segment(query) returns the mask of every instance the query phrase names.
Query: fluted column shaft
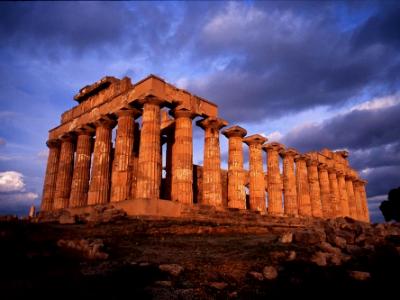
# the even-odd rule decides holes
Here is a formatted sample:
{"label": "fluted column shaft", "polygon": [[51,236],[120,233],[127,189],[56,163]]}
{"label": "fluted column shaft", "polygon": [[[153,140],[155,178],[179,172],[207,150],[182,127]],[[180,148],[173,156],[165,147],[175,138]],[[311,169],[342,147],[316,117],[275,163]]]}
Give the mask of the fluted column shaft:
{"label": "fluted column shaft", "polygon": [[81,207],[87,205],[89,185],[90,175],[91,158],[93,142],[92,135],[91,133],[86,131],[87,132],[79,132],[78,134],[76,152],[74,168],[72,180],[69,207]]}
{"label": "fluted column shaft", "polygon": [[41,205],[41,211],[51,211],[53,208],[53,204],[56,186],[57,175],[59,163],[60,151],[60,144],[59,140],[48,140],[47,144],[49,151],[46,170],[44,184],[42,200]]}
{"label": "fluted column shaft", "polygon": [[188,204],[193,204],[193,147],[192,124],[192,119],[194,116],[191,111],[185,110],[175,110],[173,114],[175,118],[175,127],[174,142],[172,146],[172,165],[171,196],[171,200]]}
{"label": "fluted column shaft", "polygon": [[60,209],[67,208],[69,204],[69,200],[71,188],[72,179],[74,163],[74,152],[75,148],[74,143],[74,138],[71,136],[66,136],[62,138],[61,147],[56,186],[54,204],[54,209]]}
{"label": "fluted column shaft", "polygon": [[367,182],[364,180],[360,180],[359,189],[360,197],[361,201],[362,215],[362,220],[366,222],[370,222],[370,219],[368,205],[367,200],[366,187],[365,187]]}
{"label": "fluted column shaft", "polygon": [[357,212],[356,201],[353,183],[354,178],[350,176],[346,176],[345,179],[347,193],[349,210],[349,216],[354,219],[357,219]]}
{"label": "fluted column shaft", "polygon": [[320,195],[321,191],[320,190],[320,186],[318,174],[318,161],[312,160],[308,160],[307,163],[307,168],[309,184],[310,196],[312,215],[312,216],[317,217],[321,217],[323,216],[322,211],[321,196]]}
{"label": "fluted column shaft", "polygon": [[336,175],[336,170],[332,168],[329,168],[328,171],[329,175],[330,189],[330,193],[332,209],[332,217],[337,217],[340,215],[339,210],[339,203],[340,199],[339,196],[338,181]]}
{"label": "fluted column shaft", "polygon": [[222,182],[220,164],[220,153],[219,130],[226,125],[226,122],[221,119],[211,117],[198,122],[197,124],[202,127],[205,131],[204,153],[203,168],[203,190],[202,203],[207,205],[222,206]]}
{"label": "fluted column shaft", "polygon": [[112,144],[111,140],[112,136],[112,129],[116,122],[109,120],[101,120],[96,123],[96,135],[93,156],[92,174],[89,188],[88,199],[88,205],[104,204],[109,202],[109,195],[111,182],[110,181],[111,173],[110,171]]}
{"label": "fluted column shaft", "polygon": [[174,128],[168,132],[166,139],[166,165],[165,169],[166,173],[165,184],[164,190],[165,188],[165,195],[166,199],[172,199],[172,166],[173,152],[173,148],[175,137],[174,138],[175,132],[174,134],[175,129]]}
{"label": "fluted column shaft", "polygon": [[284,205],[284,211],[285,215],[297,217],[298,215],[297,191],[295,170],[294,163],[294,158],[297,153],[296,151],[289,149],[286,151],[281,152],[283,159],[283,183]]}
{"label": "fluted column shaft", "polygon": [[234,126],[223,131],[223,133],[228,139],[229,146],[228,165],[228,207],[242,209],[246,209],[246,196],[244,180],[244,171],[243,167],[244,163],[243,152],[243,137],[247,134],[246,130],[238,126]]}
{"label": "fluted column shaft", "polygon": [[142,124],[137,172],[136,198],[151,199],[158,199],[160,196],[161,170],[162,166],[160,150],[160,106],[162,102],[154,97],[145,99],[142,118]]}
{"label": "fluted column shaft", "polygon": [[362,200],[362,196],[360,192],[360,184],[361,184],[359,179],[357,179],[353,182],[354,190],[355,200],[357,216],[356,220],[362,221],[363,219],[363,215]]}
{"label": "fluted column shaft", "polygon": [[268,207],[268,213],[275,215],[283,215],[282,194],[282,179],[280,174],[279,161],[279,151],[284,147],[277,143],[269,143],[263,146],[263,148],[267,153],[267,175]]}
{"label": "fluted column shaft", "polygon": [[309,191],[309,187],[307,170],[306,161],[306,156],[300,155],[295,158],[296,166],[296,176],[297,190],[298,208],[300,216],[312,216],[311,204]]}
{"label": "fluted column shaft", "polygon": [[330,218],[334,216],[334,209],[332,206],[330,191],[330,186],[329,177],[327,169],[327,166],[323,164],[319,164],[318,167],[319,176],[320,196],[321,200],[322,212],[324,218]]}
{"label": "fluted column shaft", "polygon": [[340,216],[349,216],[349,209],[347,193],[346,185],[345,180],[344,173],[340,171],[340,172],[337,173],[338,186],[339,194],[339,200],[340,198],[339,204],[340,212]]}
{"label": "fluted column shaft", "polygon": [[114,159],[113,161],[111,181],[111,191],[110,202],[117,202],[127,200],[130,198],[130,191],[132,183],[132,161],[134,157],[134,150],[135,118],[139,115],[139,111],[135,109],[126,109],[115,113],[118,117],[118,126],[116,134]]}

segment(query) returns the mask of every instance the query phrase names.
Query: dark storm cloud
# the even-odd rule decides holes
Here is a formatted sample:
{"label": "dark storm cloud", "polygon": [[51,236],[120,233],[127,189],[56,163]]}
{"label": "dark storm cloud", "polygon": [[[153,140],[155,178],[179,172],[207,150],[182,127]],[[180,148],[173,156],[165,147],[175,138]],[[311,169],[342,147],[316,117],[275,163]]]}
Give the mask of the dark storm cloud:
{"label": "dark storm cloud", "polygon": [[348,148],[353,150],[370,148],[388,144],[398,141],[400,126],[399,118],[400,114],[400,103],[393,106],[379,109],[361,110],[357,109],[347,113],[339,115],[327,120],[320,124],[314,124],[293,130],[284,137],[283,142],[291,146],[296,147],[303,151],[314,150],[319,150],[325,147],[334,149],[341,148]]}
{"label": "dark storm cloud", "polygon": [[371,148],[356,150],[351,152],[350,159],[351,164],[354,168],[361,169],[367,166],[371,168],[393,166],[399,166],[400,170],[400,142],[395,142],[395,143]]}
{"label": "dark storm cloud", "polygon": [[396,166],[390,166],[374,168],[369,171],[366,175],[362,174],[365,179],[367,179],[368,183],[367,188],[367,192],[369,197],[386,194],[392,189],[400,186],[400,169],[398,165]]}

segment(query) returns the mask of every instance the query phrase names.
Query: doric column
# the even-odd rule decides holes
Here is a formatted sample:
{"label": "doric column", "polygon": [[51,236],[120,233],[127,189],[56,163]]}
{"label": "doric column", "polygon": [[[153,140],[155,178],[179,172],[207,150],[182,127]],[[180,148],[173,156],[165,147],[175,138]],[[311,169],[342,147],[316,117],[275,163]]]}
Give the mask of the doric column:
{"label": "doric column", "polygon": [[160,106],[163,102],[161,100],[154,97],[147,97],[141,101],[144,103],[142,119],[142,127],[141,132],[137,174],[136,198],[149,199],[157,199],[160,197],[161,171],[162,164],[160,152]]}
{"label": "doric column", "polygon": [[195,115],[191,111],[184,109],[175,109],[172,113],[175,119],[174,142],[172,145],[171,186],[171,200],[188,204],[193,204],[193,147],[192,120]]}
{"label": "doric column", "polygon": [[49,151],[46,170],[43,190],[41,207],[41,211],[49,211],[53,210],[53,204],[56,186],[57,175],[59,163],[60,151],[60,141],[56,139],[51,139],[46,142],[49,149]]}
{"label": "doric column", "polygon": [[307,162],[307,167],[309,186],[310,197],[312,214],[313,217],[318,217],[322,218],[323,214],[322,213],[322,207],[320,193],[320,187],[318,173],[318,161],[313,159],[308,159]]}
{"label": "doric column", "polygon": [[363,219],[362,197],[362,196],[360,192],[360,186],[361,184],[360,179],[356,178],[353,182],[354,191],[356,208],[356,220],[362,221]]}
{"label": "doric column", "polygon": [[111,174],[110,170],[111,162],[111,158],[112,144],[111,140],[112,136],[112,128],[115,126],[116,122],[109,118],[103,118],[95,123],[96,127],[96,133],[93,157],[92,172],[88,196],[88,205],[104,204],[109,202],[109,195],[111,180],[110,181]]}
{"label": "doric column", "polygon": [[310,200],[309,187],[306,162],[307,157],[304,155],[297,155],[295,158],[296,168],[296,172],[297,194],[298,210],[300,216],[312,216],[311,204]]}
{"label": "doric column", "polygon": [[339,216],[339,200],[340,200],[339,196],[338,181],[336,175],[336,169],[332,167],[329,167],[328,170],[330,186],[330,192],[332,211],[332,217],[334,218]]}
{"label": "doric column", "polygon": [[265,183],[265,177],[263,165],[262,145],[267,141],[267,138],[257,134],[246,137],[242,141],[249,146],[249,199],[250,209],[265,212],[266,210]]}
{"label": "doric column", "polygon": [[370,222],[370,219],[368,205],[367,200],[366,187],[367,181],[362,179],[360,180],[359,189],[361,203],[362,213],[362,220],[366,222]]}
{"label": "doric column", "polygon": [[118,125],[116,133],[115,148],[114,158],[112,167],[111,186],[111,191],[110,202],[117,202],[127,200],[130,198],[130,190],[132,183],[132,161],[134,157],[134,148],[135,120],[141,113],[138,109],[126,108],[115,113],[118,117]]}
{"label": "doric column", "polygon": [[164,199],[172,199],[171,192],[172,194],[172,166],[173,152],[174,138],[175,140],[174,133],[175,129],[173,127],[171,130],[167,132],[166,139],[166,160],[165,171],[166,173],[164,191]]}
{"label": "doric column", "polygon": [[349,172],[348,172],[345,177],[345,179],[347,194],[349,210],[349,216],[354,219],[357,219],[357,211],[355,194],[354,189],[353,182],[355,179],[355,177]]}
{"label": "doric column", "polygon": [[344,216],[349,216],[349,209],[347,193],[346,185],[345,180],[345,176],[343,171],[339,170],[338,172],[337,170],[337,176],[338,184],[339,196],[340,202],[339,200],[340,216],[346,217]]}
{"label": "doric column", "polygon": [[284,211],[285,215],[294,217],[298,216],[297,192],[295,171],[294,164],[294,157],[299,154],[296,149],[292,148],[288,148],[287,150],[281,150],[280,154],[283,159],[283,183],[284,205]]}
{"label": "doric column", "polygon": [[242,209],[246,209],[246,196],[244,178],[244,171],[243,166],[244,162],[243,153],[243,137],[247,134],[246,130],[239,126],[234,126],[224,130],[222,133],[228,138],[229,144],[228,171],[228,207]]}
{"label": "doric column", "polygon": [[203,192],[202,203],[205,204],[217,206],[222,206],[222,187],[220,163],[220,153],[219,130],[227,125],[226,121],[222,119],[214,117],[210,117],[199,121],[196,124],[205,130],[204,156],[203,165]]}
{"label": "doric column", "polygon": [[78,130],[77,131],[77,142],[75,160],[73,175],[72,180],[70,198],[69,203],[69,207],[81,207],[87,205],[90,175],[91,159],[93,144],[93,138],[94,130],[89,128],[83,128]]}
{"label": "doric column", "polygon": [[332,206],[330,191],[330,185],[328,172],[327,167],[327,165],[323,163],[319,163],[318,168],[319,185],[320,189],[320,196],[321,200],[322,212],[324,218],[330,218],[334,216],[334,209]]}
{"label": "doric column", "polygon": [[280,172],[279,163],[279,152],[284,149],[284,146],[280,144],[275,142],[271,142],[263,146],[263,148],[267,153],[267,180],[268,202],[268,213],[274,215],[283,215],[282,190],[282,180]]}
{"label": "doric column", "polygon": [[75,140],[75,136],[71,134],[68,134],[61,137],[61,150],[60,154],[56,186],[54,204],[54,209],[60,209],[67,208],[68,206],[70,194],[74,163],[74,154],[75,146],[74,144]]}

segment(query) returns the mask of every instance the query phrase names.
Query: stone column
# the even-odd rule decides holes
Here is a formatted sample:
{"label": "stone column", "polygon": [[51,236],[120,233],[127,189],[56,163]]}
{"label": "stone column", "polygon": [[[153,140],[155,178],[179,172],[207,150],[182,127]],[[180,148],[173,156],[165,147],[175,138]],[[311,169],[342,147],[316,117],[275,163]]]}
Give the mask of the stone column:
{"label": "stone column", "polygon": [[262,147],[267,153],[267,180],[268,202],[268,213],[274,215],[283,215],[282,190],[282,180],[280,172],[279,163],[279,152],[283,150],[284,146],[276,142],[272,142],[267,144]]}
{"label": "stone column", "polygon": [[243,166],[244,162],[243,153],[243,137],[247,134],[246,130],[239,126],[235,126],[225,129],[222,133],[229,139],[229,147],[228,170],[228,207],[242,209],[246,209],[246,197],[244,177],[244,171]]}
{"label": "stone column", "polygon": [[330,186],[330,193],[332,209],[332,217],[334,218],[339,216],[339,199],[340,201],[339,194],[338,183],[336,175],[336,169],[332,167],[331,166],[328,170]]}
{"label": "stone column", "polygon": [[349,216],[349,209],[347,193],[344,172],[340,170],[338,171],[337,172],[337,176],[338,184],[339,196],[340,202],[339,200],[340,216],[346,217],[344,216]]}
{"label": "stone column", "polygon": [[296,180],[294,164],[294,158],[298,153],[297,149],[292,148],[288,148],[287,150],[282,149],[280,154],[283,159],[283,183],[284,205],[284,214],[288,216],[294,217],[298,217],[297,193]]}
{"label": "stone column", "polygon": [[307,168],[309,184],[310,197],[312,214],[313,217],[317,217],[322,218],[323,214],[322,213],[322,208],[321,199],[320,192],[321,194],[320,187],[318,173],[318,166],[319,164],[317,160],[312,159],[308,159],[307,162]]}
{"label": "stone column", "polygon": [[118,126],[116,134],[114,158],[112,167],[111,186],[111,191],[110,202],[117,202],[130,199],[130,190],[132,183],[132,171],[131,171],[134,155],[134,146],[135,120],[141,113],[138,109],[126,108],[115,113],[118,117]]}
{"label": "stone column", "polygon": [[204,154],[203,167],[203,190],[202,203],[207,205],[222,206],[222,184],[220,164],[220,153],[219,130],[227,125],[226,121],[222,119],[214,117],[209,117],[199,121],[196,124],[205,130]]}
{"label": "stone column", "polygon": [[265,178],[263,164],[262,145],[267,141],[267,138],[257,134],[246,137],[242,141],[249,146],[249,199],[250,209],[265,212],[266,210],[265,183]]}
{"label": "stone column", "polygon": [[298,210],[300,216],[312,216],[311,203],[309,191],[309,187],[307,170],[306,161],[307,157],[304,155],[298,155],[295,157],[296,167],[296,172],[297,194]]}
{"label": "stone column", "polygon": [[59,164],[60,150],[60,141],[56,139],[51,139],[46,142],[49,149],[46,171],[45,176],[42,200],[41,205],[41,211],[49,211],[53,210],[53,204],[55,191],[56,187],[57,173]]}
{"label": "stone column", "polygon": [[360,187],[361,183],[359,179],[357,177],[353,182],[354,191],[356,208],[356,220],[362,221],[363,219],[362,196],[360,192]]}
{"label": "stone column", "polygon": [[81,207],[87,205],[90,175],[91,159],[93,144],[93,139],[92,137],[94,133],[94,129],[81,128],[83,129],[77,130],[77,144],[76,151],[74,168],[72,180],[71,191],[69,203],[69,207]]}
{"label": "stone column", "polygon": [[88,196],[88,205],[104,204],[109,202],[110,180],[111,175],[110,168],[112,144],[111,140],[112,138],[112,129],[115,125],[117,123],[109,118],[103,118],[95,123],[96,127],[96,134],[93,157],[92,172]]}
{"label": "stone column", "polygon": [[370,221],[369,211],[368,206],[367,200],[366,187],[367,182],[368,181],[360,179],[359,190],[361,202],[362,214],[362,220],[369,223]]}
{"label": "stone column", "polygon": [[162,100],[152,97],[148,97],[142,100],[144,104],[142,119],[142,125],[140,141],[140,145],[138,163],[136,191],[136,198],[149,199],[159,199],[160,195],[161,173],[162,164],[160,152],[161,143],[160,142],[160,107],[162,103]]}
{"label": "stone column", "polygon": [[330,218],[334,216],[334,208],[332,207],[330,191],[330,184],[328,172],[327,167],[327,165],[323,163],[319,163],[318,168],[318,173],[320,192],[322,214],[324,218]]}
{"label": "stone column", "polygon": [[73,134],[68,134],[61,137],[61,150],[60,154],[56,186],[54,204],[54,209],[60,209],[67,208],[69,204],[69,200],[71,188],[72,179],[74,163],[75,138]]}
{"label": "stone column", "polygon": [[174,138],[175,132],[174,134],[175,129],[173,127],[171,130],[167,132],[166,141],[166,164],[165,169],[166,173],[165,184],[164,190],[165,188],[165,199],[172,199],[171,192],[172,194],[172,169],[173,149],[174,142],[175,136]]}
{"label": "stone column", "polygon": [[174,142],[172,146],[172,162],[171,171],[172,175],[171,182],[171,200],[188,204],[193,204],[193,147],[192,120],[195,115],[191,111],[184,109],[175,109],[172,113],[175,119]]}
{"label": "stone column", "polygon": [[347,175],[346,173],[345,179],[347,194],[349,210],[349,216],[354,219],[357,219],[357,211],[355,194],[354,189],[353,182],[355,179],[356,178],[349,173]]}

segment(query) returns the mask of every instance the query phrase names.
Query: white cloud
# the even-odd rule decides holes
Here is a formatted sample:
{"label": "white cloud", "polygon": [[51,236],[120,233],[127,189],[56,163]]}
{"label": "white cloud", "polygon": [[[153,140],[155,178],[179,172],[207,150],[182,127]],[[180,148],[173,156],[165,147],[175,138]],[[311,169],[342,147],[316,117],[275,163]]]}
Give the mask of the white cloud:
{"label": "white cloud", "polygon": [[283,136],[280,131],[274,131],[266,136],[270,142],[274,142],[274,141],[276,142],[281,140]]}
{"label": "white cloud", "polygon": [[25,185],[23,181],[23,176],[21,173],[13,171],[8,171],[4,172],[0,172],[0,192],[15,192],[20,191],[18,192],[24,191]]}
{"label": "white cloud", "polygon": [[41,160],[45,160],[46,161],[48,157],[48,151],[47,149],[45,150],[40,151],[37,153],[37,157]]}
{"label": "white cloud", "polygon": [[355,106],[350,109],[350,111],[357,110],[374,110],[391,107],[400,103],[400,94],[393,94],[395,95],[390,95],[383,97],[375,98],[369,101],[364,102]]}

